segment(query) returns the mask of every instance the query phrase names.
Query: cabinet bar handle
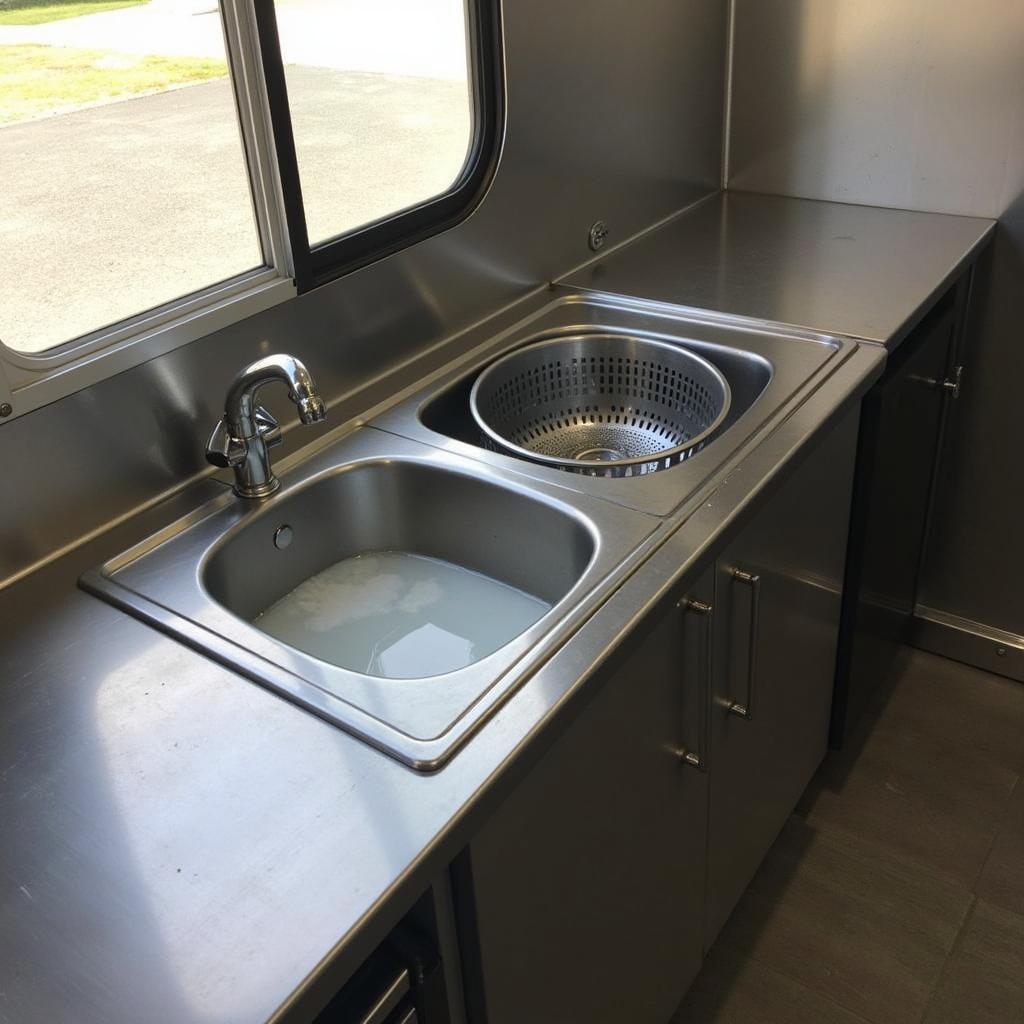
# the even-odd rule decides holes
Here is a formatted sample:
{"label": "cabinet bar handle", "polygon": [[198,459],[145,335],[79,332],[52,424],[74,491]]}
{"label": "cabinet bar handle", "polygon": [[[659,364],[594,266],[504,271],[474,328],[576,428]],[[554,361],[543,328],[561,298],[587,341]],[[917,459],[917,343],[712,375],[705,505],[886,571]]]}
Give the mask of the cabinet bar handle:
{"label": "cabinet bar handle", "polygon": [[757,647],[759,624],[759,609],[761,576],[736,568],[730,572],[734,581],[749,586],[751,590],[751,610],[749,622],[747,675],[747,690],[745,702],[731,702],[728,708],[730,712],[748,721],[752,719],[755,696],[757,661]]}
{"label": "cabinet bar handle", "polygon": [[907,374],[907,379],[931,391],[937,390],[955,400],[959,398],[962,388],[964,367],[958,364],[953,370],[952,375],[941,380],[936,378],[912,374]]}
{"label": "cabinet bar handle", "polygon": [[958,365],[954,368],[952,377],[942,380],[942,387],[945,393],[952,399],[959,399],[961,392],[964,367],[962,365]]}
{"label": "cabinet bar handle", "polygon": [[679,757],[685,763],[701,771],[706,771],[707,767],[706,753],[708,742],[710,690],[712,683],[711,675],[712,663],[711,655],[713,639],[713,608],[710,604],[685,596],[677,605],[685,615],[690,614],[698,616],[704,619],[703,642],[703,679],[700,685],[700,725],[696,750],[684,748],[679,751]]}

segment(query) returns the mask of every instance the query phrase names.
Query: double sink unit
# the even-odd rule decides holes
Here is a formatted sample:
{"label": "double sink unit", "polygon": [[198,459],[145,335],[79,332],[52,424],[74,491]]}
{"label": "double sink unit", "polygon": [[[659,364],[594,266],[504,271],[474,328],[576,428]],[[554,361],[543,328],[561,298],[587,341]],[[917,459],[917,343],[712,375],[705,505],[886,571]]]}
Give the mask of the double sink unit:
{"label": "double sink unit", "polygon": [[82,577],[81,586],[419,770],[437,770],[537,668],[573,639],[590,616],[735,472],[741,472],[758,447],[858,349],[855,342],[771,325],[607,296],[564,294],[497,335],[473,337],[459,358],[397,398],[364,426],[338,428],[284,463],[279,489],[257,502],[227,493]]}

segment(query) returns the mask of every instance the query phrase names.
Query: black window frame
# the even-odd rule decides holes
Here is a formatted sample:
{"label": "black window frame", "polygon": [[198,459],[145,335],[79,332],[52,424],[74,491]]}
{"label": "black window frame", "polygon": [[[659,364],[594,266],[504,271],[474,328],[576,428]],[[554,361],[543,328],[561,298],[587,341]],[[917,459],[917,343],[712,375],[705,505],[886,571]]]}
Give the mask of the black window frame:
{"label": "black window frame", "polygon": [[283,62],[273,0],[253,0],[287,230],[291,246],[295,284],[301,294],[449,228],[466,218],[478,205],[490,183],[497,165],[504,128],[504,74],[501,45],[499,0],[466,0],[470,93],[473,106],[472,131],[468,155],[459,177],[445,193],[313,246],[309,242]]}

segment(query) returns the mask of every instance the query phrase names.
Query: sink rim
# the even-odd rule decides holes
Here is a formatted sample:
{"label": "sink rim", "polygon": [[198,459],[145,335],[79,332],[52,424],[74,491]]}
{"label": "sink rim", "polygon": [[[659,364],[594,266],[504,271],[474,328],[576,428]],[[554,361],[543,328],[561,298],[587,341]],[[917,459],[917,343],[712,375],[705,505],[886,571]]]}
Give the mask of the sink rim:
{"label": "sink rim", "polygon": [[[329,466],[360,461],[369,453],[390,458],[403,453],[439,466],[454,467],[497,484],[558,501],[592,522],[601,542],[597,556],[580,581],[549,611],[565,610],[546,632],[534,626],[498,652],[510,655],[476,699],[429,736],[415,736],[381,720],[351,701],[330,693],[280,665],[215,634],[175,609],[175,603],[132,587],[131,566],[150,563],[154,549],[174,543],[184,529],[232,510],[235,518],[245,514],[229,491],[81,577],[79,586],[419,771],[432,771],[443,766],[525,681],[545,666],[668,536],[683,526],[703,505],[719,507],[713,493],[733,481],[733,467],[740,467],[860,349],[857,340],[743,318],[713,314],[598,293],[584,294],[556,286],[557,297],[526,316],[508,317],[500,330],[488,321],[469,328],[443,366],[389,398],[360,422],[341,426],[279,463],[285,497],[296,483]],[[488,452],[427,430],[417,419],[420,404],[530,333],[559,326],[639,329],[637,320],[663,325],[701,323],[712,331],[740,332],[762,340],[763,346],[730,346],[749,357],[763,350],[791,354],[790,340],[814,359],[796,359],[797,372],[783,359],[788,385],[779,391],[777,373],[754,405],[762,414],[751,417],[741,437],[735,428],[731,445],[724,436],[699,455],[669,470],[630,481],[571,474]],[[631,500],[624,486],[640,493],[641,500]],[[717,460],[701,460],[709,452],[718,452]],[[271,640],[276,653],[285,645]]]}

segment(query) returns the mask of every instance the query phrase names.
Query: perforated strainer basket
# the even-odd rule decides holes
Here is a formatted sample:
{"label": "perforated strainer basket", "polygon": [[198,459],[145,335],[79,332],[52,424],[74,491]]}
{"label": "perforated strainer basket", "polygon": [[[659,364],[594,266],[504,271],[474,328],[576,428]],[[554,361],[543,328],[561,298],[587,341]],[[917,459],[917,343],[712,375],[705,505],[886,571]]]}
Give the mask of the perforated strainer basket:
{"label": "perforated strainer basket", "polygon": [[471,390],[471,410],[488,447],[537,462],[591,475],[623,476],[640,475],[668,467],[699,451],[728,413],[731,392],[723,375],[709,361],[678,345],[623,334],[595,333],[551,338],[526,345],[497,360],[481,373]]}

